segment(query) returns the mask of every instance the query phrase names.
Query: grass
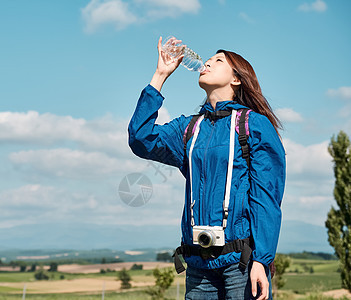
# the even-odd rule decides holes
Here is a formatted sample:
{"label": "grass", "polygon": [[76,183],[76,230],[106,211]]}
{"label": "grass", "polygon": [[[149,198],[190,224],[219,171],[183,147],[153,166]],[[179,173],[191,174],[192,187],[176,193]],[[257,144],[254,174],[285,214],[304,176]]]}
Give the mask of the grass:
{"label": "grass", "polygon": [[[330,297],[322,295],[321,293],[313,293],[306,295],[302,296],[298,296],[295,294],[291,292],[280,292],[278,295],[278,297],[275,297],[274,300],[297,300],[335,300],[335,298]],[[341,300],[349,300],[348,298],[344,297],[340,298],[337,299]]]}
{"label": "grass", "polygon": [[312,291],[314,292],[331,290],[336,289],[341,289],[341,283],[340,274],[336,273],[315,273],[313,274],[286,274],[284,277],[287,281],[282,290],[290,290],[297,294],[304,294]]}
{"label": "grass", "polygon": [[34,273],[26,272],[0,272],[0,282],[24,282],[34,280]]}
{"label": "grass", "polygon": [[[319,292],[336,289],[341,289],[341,283],[340,274],[338,271],[339,265],[339,261],[314,260],[296,259],[292,259],[291,264],[287,271],[284,275],[284,279],[286,279],[286,283],[282,289],[286,291],[291,291],[297,294],[305,294],[308,292]],[[311,267],[313,271],[311,274]]]}
{"label": "grass", "polygon": [[293,258],[290,266],[287,270],[287,273],[292,272],[306,272],[307,269],[312,267],[315,273],[316,272],[337,272],[337,271],[339,267],[339,263],[338,261],[316,260],[294,259]]}

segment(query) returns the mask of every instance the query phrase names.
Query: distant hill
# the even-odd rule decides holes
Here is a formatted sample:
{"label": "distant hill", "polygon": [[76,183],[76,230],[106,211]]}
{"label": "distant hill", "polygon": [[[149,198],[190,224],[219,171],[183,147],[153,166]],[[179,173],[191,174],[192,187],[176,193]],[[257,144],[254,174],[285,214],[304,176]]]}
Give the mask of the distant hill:
{"label": "distant hill", "polygon": [[[120,251],[139,249],[158,249],[162,248],[173,249],[177,247],[180,243],[180,226],[135,226],[117,225],[113,226],[88,224],[82,224],[75,223],[71,224],[44,224],[17,226],[10,228],[0,228],[0,250],[19,249],[53,249],[57,250],[72,249],[80,250],[101,249],[114,249]],[[278,252],[286,253],[307,251],[333,253],[333,249],[328,245],[326,229],[323,227],[295,221],[284,221],[282,228],[278,248]]]}
{"label": "distant hill", "polygon": [[292,258],[300,259],[317,260],[338,260],[337,256],[335,254],[331,254],[322,252],[314,252],[302,251],[304,252],[296,253],[289,253],[289,256]]}
{"label": "distant hill", "polygon": [[141,261],[146,262],[152,262],[156,261],[157,253],[166,251],[173,253],[173,249],[142,249],[131,251],[122,251],[107,249],[85,250],[63,249],[62,250],[56,249],[37,249],[28,250],[14,249],[10,250],[0,250],[0,257],[3,263],[9,264],[12,261],[24,261],[31,262],[48,263],[54,261],[60,264],[69,264],[73,263],[86,264],[107,264],[119,262],[137,262]]}

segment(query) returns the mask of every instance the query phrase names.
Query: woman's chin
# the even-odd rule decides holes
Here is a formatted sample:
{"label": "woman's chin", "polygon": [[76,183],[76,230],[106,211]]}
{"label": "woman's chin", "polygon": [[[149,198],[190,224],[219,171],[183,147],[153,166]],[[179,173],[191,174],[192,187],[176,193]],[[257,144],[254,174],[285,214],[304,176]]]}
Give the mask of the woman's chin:
{"label": "woman's chin", "polygon": [[199,82],[198,81],[200,88],[204,89],[205,91],[208,86],[209,86],[207,82],[201,78],[201,77],[200,75]]}

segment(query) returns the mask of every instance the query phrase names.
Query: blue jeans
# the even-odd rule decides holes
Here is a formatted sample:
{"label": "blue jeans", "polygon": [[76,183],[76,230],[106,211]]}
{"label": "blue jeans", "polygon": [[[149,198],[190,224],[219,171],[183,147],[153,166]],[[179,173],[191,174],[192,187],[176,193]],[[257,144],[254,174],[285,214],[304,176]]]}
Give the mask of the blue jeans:
{"label": "blue jeans", "polygon": [[[251,293],[251,283],[249,278],[249,274],[251,267],[251,263],[243,272],[238,268],[239,264],[234,264],[229,266],[217,269],[200,269],[188,266],[186,272],[186,289],[185,300],[244,300],[255,299]],[[269,299],[272,300],[271,277],[268,270],[268,279],[270,287],[270,295]],[[260,290],[258,286],[257,296],[260,296]]]}

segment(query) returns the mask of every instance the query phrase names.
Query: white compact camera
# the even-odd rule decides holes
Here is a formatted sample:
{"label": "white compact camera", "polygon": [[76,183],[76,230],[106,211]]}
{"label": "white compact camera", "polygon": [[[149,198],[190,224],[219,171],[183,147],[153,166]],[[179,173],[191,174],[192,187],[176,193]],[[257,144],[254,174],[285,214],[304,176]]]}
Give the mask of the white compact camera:
{"label": "white compact camera", "polygon": [[207,248],[211,246],[224,246],[225,244],[225,237],[223,227],[219,226],[194,226],[193,229],[193,243],[202,246],[203,248]]}

